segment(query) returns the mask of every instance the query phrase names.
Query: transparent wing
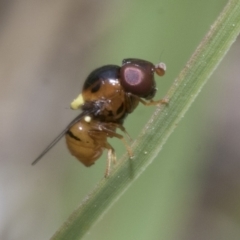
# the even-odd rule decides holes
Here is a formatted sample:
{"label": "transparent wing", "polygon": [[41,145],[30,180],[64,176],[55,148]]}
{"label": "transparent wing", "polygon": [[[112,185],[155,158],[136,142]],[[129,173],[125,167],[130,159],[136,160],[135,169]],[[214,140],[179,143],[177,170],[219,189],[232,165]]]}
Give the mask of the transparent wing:
{"label": "transparent wing", "polygon": [[52,147],[56,145],[59,140],[64,136],[71,126],[72,126],[79,121],[82,117],[86,116],[87,113],[85,111],[80,114],[68,124],[66,128],[49,144],[45,149],[32,163],[32,165],[34,165],[49,151]]}

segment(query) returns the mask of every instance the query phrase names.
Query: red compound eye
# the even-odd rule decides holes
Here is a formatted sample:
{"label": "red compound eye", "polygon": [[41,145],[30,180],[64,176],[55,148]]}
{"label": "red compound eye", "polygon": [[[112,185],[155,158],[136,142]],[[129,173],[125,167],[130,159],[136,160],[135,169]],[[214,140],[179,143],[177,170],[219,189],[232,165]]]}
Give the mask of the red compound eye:
{"label": "red compound eye", "polygon": [[154,76],[155,66],[150,62],[144,60],[136,59],[126,59],[124,60],[123,61],[123,65],[120,70],[120,81],[125,91],[146,99],[150,99],[154,97],[156,91],[155,87],[155,83]]}

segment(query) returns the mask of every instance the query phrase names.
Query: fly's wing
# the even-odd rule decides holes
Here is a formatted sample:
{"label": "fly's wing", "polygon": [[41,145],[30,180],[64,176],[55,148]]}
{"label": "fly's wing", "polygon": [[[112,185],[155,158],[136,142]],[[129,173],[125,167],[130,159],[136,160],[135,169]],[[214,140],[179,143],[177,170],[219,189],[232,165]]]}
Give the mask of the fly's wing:
{"label": "fly's wing", "polygon": [[47,147],[32,163],[32,165],[35,165],[49,150],[54,146],[55,146],[58,141],[64,136],[71,126],[72,126],[79,121],[82,117],[86,116],[86,111],[85,111],[80,114],[68,124],[68,126],[55,138]]}

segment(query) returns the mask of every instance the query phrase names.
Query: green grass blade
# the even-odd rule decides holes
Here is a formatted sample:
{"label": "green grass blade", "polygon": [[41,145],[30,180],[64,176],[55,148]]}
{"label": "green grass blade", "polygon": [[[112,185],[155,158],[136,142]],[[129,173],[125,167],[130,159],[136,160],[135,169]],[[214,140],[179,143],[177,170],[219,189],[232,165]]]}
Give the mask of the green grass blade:
{"label": "green grass blade", "polygon": [[88,195],[80,206],[73,213],[70,217],[55,234],[51,239],[54,240],[72,240],[79,239],[86,234],[99,217],[119,198],[130,185],[146,168],[160,151],[162,147],[198,94],[205,83],[231,46],[236,39],[240,31],[240,0],[231,0],[226,6],[214,24],[212,25],[210,30],[192,56],[173,84],[166,96],[170,101],[168,106],[159,106],[133,145],[134,159],[129,160],[126,154],[120,161],[117,166],[113,169],[109,178],[101,180],[92,192]]}

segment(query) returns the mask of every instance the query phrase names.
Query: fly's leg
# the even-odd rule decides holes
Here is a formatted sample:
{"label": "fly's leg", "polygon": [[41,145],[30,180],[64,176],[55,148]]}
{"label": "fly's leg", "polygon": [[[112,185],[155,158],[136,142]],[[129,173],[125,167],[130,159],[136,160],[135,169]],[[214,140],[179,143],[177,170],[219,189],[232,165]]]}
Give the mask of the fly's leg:
{"label": "fly's leg", "polygon": [[133,141],[131,137],[128,133],[123,125],[117,124],[116,123],[116,127],[118,127],[127,137],[130,142],[132,142]]}
{"label": "fly's leg", "polygon": [[[112,122],[108,123],[102,123],[103,127],[104,125],[104,130],[108,129],[107,130],[107,131],[111,130],[112,131],[111,129],[114,129],[119,128],[127,137],[130,142],[131,142],[133,141],[131,137],[128,133],[123,125],[115,123],[111,123]],[[123,135],[122,138],[124,138]]]}
{"label": "fly's leg", "polygon": [[97,122],[96,125],[92,126],[92,129],[88,131],[89,136],[92,138],[96,145],[100,146],[99,147],[107,149],[108,151],[107,167],[106,168],[105,177],[109,176],[110,171],[111,167],[111,162],[116,163],[116,156],[114,148],[107,142],[107,138],[109,137],[111,138],[115,137],[121,140],[125,146],[127,150],[129,157],[132,158],[133,154],[131,149],[124,137],[120,134],[116,133],[116,128],[120,128],[123,132],[127,134],[127,133],[124,127],[120,124],[115,123]]}
{"label": "fly's leg", "polygon": [[105,147],[108,151],[107,157],[108,156],[107,160],[107,164],[105,172],[105,175],[103,175],[107,178],[109,176],[111,168],[111,163],[114,162],[112,163],[116,164],[116,156],[115,151],[109,143],[108,144],[107,142]]}
{"label": "fly's leg", "polygon": [[108,153],[107,154],[107,164],[104,177],[108,177],[109,176],[112,162],[115,164],[116,164],[116,156],[114,148],[107,142],[107,137],[109,137],[109,133],[104,130],[91,130],[88,132],[89,134],[95,142],[103,148],[107,149]]}
{"label": "fly's leg", "polygon": [[112,126],[114,126],[111,124],[113,124],[118,127],[122,125],[120,125],[112,123],[107,124],[109,123],[105,124],[101,127],[103,127],[103,131],[107,133],[107,136],[113,138],[111,137],[115,137],[121,140],[125,146],[127,150],[129,157],[132,158],[133,156],[133,155],[132,151],[127,142],[123,136],[115,132],[115,130],[113,130],[109,127],[108,129],[107,126],[107,125]]}
{"label": "fly's leg", "polygon": [[154,106],[163,104],[167,104],[169,103],[169,99],[168,98],[164,98],[156,101],[152,99],[148,101],[143,100],[143,99],[136,95],[130,94],[132,93],[127,93],[125,99],[128,113],[134,112],[133,111],[137,106],[139,102],[146,106]]}
{"label": "fly's leg", "polygon": [[151,100],[148,102],[147,102],[142,99],[136,96],[138,98],[139,98],[139,103],[140,101],[143,105],[148,106],[156,105],[163,104],[168,104],[169,102],[169,100],[165,98],[155,101],[156,100]]}

